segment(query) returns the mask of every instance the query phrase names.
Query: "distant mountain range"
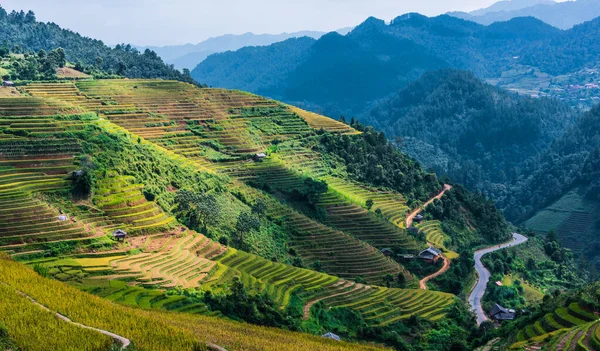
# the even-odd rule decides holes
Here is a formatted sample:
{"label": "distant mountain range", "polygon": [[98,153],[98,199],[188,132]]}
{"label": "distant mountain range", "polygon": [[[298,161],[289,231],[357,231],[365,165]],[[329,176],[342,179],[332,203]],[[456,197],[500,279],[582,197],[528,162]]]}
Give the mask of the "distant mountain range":
{"label": "distant mountain range", "polygon": [[[326,32],[314,31],[299,31],[299,32],[276,34],[261,34],[247,33],[239,35],[235,35],[229,34],[211,38],[197,44],[191,44],[167,46],[141,46],[137,47],[141,52],[147,48],[157,53],[166,63],[174,65],[176,69],[181,69],[185,68],[192,69],[210,55],[215,53],[219,53],[238,49],[249,46],[265,46],[293,38],[307,37],[317,39],[326,34]],[[343,35],[347,34],[352,28],[344,28],[336,31]]]}
{"label": "distant mountain range", "polygon": [[[210,56],[193,70],[191,77],[208,85],[245,90],[282,100],[333,116],[346,115],[359,115],[375,101],[395,92],[416,79],[426,71],[443,68],[469,69],[480,79],[509,78],[512,85],[516,80],[538,84],[549,94],[555,91],[566,91],[565,87],[548,87],[556,82],[552,77],[559,77],[568,84],[568,77],[576,72],[600,66],[600,18],[563,31],[532,17],[518,18],[486,26],[446,15],[430,18],[417,14],[406,14],[395,19],[389,24],[371,17],[345,36],[332,32],[317,40],[309,38],[293,39],[267,46],[247,48]],[[544,80],[535,77],[535,72],[544,72]],[[576,96],[570,98],[576,103],[581,99]]]}
{"label": "distant mountain range", "polygon": [[500,21],[506,21],[513,18],[529,16],[537,18],[553,26],[563,29],[567,29],[600,16],[600,0],[581,0],[560,2],[556,2],[548,0],[514,0],[510,1],[501,1],[487,8],[468,13],[462,12],[451,12],[449,15],[487,25]]}

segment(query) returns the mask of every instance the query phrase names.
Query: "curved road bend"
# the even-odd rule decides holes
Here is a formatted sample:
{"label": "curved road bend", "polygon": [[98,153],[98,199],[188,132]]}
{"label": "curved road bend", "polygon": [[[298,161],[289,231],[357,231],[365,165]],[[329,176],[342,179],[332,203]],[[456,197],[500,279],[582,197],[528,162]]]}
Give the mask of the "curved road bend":
{"label": "curved road bend", "polygon": [[485,255],[492,252],[519,245],[524,243],[528,240],[527,237],[517,233],[513,233],[513,239],[511,242],[479,250],[474,253],[475,267],[479,278],[469,297],[469,303],[472,309],[477,314],[477,321],[478,325],[489,319],[484,312],[481,305],[481,300],[484,294],[491,275],[489,271],[484,266],[481,261],[481,258]]}

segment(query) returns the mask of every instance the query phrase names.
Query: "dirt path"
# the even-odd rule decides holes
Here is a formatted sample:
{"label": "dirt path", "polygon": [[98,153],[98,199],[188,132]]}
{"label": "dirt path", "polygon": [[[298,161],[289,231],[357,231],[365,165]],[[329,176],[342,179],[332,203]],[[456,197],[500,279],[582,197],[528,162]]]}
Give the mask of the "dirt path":
{"label": "dirt path", "polygon": [[435,278],[449,270],[450,266],[450,260],[446,257],[442,255],[442,257],[444,261],[443,267],[438,271],[430,275],[423,278],[419,283],[420,289],[427,290],[427,285],[426,285],[428,281]]}
{"label": "dirt path", "polygon": [[[121,350],[125,349],[131,344],[130,340],[126,338],[110,332],[105,330],[87,326],[79,323],[74,322],[67,317],[57,312],[55,312],[56,317],[64,321],[74,325],[78,327],[95,331],[108,336],[112,338],[121,345]],[[44,310],[51,313],[53,312],[51,310],[23,292],[16,289],[15,290],[18,294],[26,298],[39,307]],[[13,287],[3,282],[1,284],[11,287]]]}
{"label": "dirt path", "polygon": [[409,228],[413,223],[415,216],[422,212],[426,207],[432,203],[437,199],[441,199],[446,192],[452,189],[452,185],[445,184],[443,190],[437,195],[429,200],[424,204],[420,207],[416,209],[406,217],[406,228]]}
{"label": "dirt path", "polygon": [[303,320],[308,320],[310,317],[310,309],[317,303],[323,300],[338,296],[345,295],[353,292],[365,286],[361,284],[356,284],[350,281],[343,283],[342,289],[354,285],[353,289],[330,295],[325,296],[311,300],[304,306],[303,311]]}

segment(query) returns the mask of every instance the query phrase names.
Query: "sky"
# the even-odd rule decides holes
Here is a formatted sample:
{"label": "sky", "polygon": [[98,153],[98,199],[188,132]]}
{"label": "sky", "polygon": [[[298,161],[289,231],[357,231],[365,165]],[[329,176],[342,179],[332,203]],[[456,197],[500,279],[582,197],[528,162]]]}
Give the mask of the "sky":
{"label": "sky", "polygon": [[417,12],[431,16],[453,11],[470,11],[489,6],[497,0],[251,0],[47,0],[0,0],[0,5],[8,11],[17,10],[34,10],[39,21],[52,22],[86,36],[101,40],[111,45],[123,42],[138,45],[176,45],[188,43],[195,44],[209,38],[225,34],[262,33],[280,33],[307,30],[330,31],[359,24],[371,15],[388,21],[406,12]]}

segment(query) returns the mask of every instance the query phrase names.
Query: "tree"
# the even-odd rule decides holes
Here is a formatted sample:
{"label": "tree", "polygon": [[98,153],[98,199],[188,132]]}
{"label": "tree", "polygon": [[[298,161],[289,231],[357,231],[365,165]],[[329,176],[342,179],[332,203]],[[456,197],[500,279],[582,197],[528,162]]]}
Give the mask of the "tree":
{"label": "tree", "polygon": [[26,15],[24,21],[24,22],[29,24],[37,22],[36,21],[36,17],[34,12],[30,10],[29,10]]}
{"label": "tree", "polygon": [[49,65],[51,65],[54,67],[64,67],[66,63],[66,56],[65,52],[63,48],[58,48],[51,51],[49,52],[47,56],[47,60],[49,61]]}
{"label": "tree", "polygon": [[189,69],[188,68],[184,68],[182,71],[184,76],[192,78],[191,77],[191,73]]}
{"label": "tree", "polygon": [[127,67],[124,61],[120,59],[119,58],[118,65],[117,74],[122,75],[124,75]]}
{"label": "tree", "polygon": [[308,201],[311,205],[315,205],[320,199],[323,194],[327,192],[328,186],[326,182],[319,180],[315,180],[311,178],[306,178],[304,182],[305,188],[305,195]]}
{"label": "tree", "polygon": [[365,205],[366,203],[366,209],[370,211],[374,204],[374,201],[371,199],[367,199]]}
{"label": "tree", "polygon": [[221,212],[221,208],[215,197],[211,194],[204,194],[196,193],[186,190],[181,190],[177,192],[176,200],[177,206],[176,211],[184,220],[189,227],[201,229],[205,233],[207,233],[208,226],[216,225]]}
{"label": "tree", "polygon": [[98,56],[97,58],[96,56],[95,62],[96,68],[101,69],[102,67],[103,61],[102,57]]}
{"label": "tree", "polygon": [[73,197],[80,198],[88,198],[92,193],[95,185],[96,179],[94,170],[96,168],[94,163],[92,157],[88,155],[85,155],[80,158],[80,163],[81,169],[75,172],[73,172],[71,177],[72,183],[71,189]]}
{"label": "tree", "polygon": [[260,216],[264,215],[265,214],[267,209],[268,209],[267,204],[261,199],[257,199],[255,203],[253,204],[251,209],[252,213],[254,213]]}
{"label": "tree", "polygon": [[392,274],[388,274],[383,277],[383,280],[385,284],[388,288],[392,287],[393,284],[395,280],[393,275]]}
{"label": "tree", "polygon": [[260,229],[260,221],[257,217],[250,213],[242,212],[238,217],[236,224],[236,230],[234,238],[233,237],[234,241],[239,248],[243,248],[245,244],[245,236],[252,231]]}
{"label": "tree", "polygon": [[397,275],[397,283],[400,288],[404,288],[406,285],[406,279],[405,275],[402,272]]}

